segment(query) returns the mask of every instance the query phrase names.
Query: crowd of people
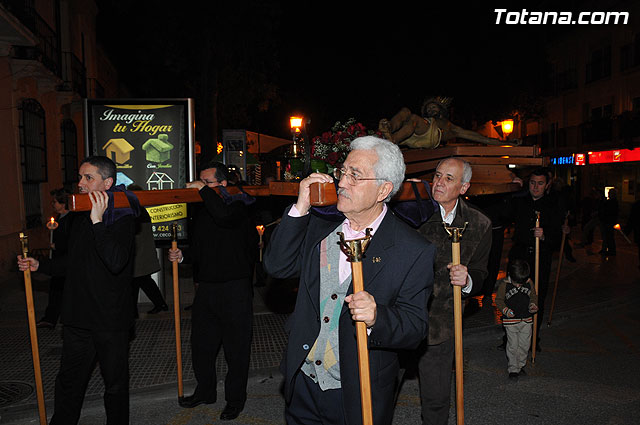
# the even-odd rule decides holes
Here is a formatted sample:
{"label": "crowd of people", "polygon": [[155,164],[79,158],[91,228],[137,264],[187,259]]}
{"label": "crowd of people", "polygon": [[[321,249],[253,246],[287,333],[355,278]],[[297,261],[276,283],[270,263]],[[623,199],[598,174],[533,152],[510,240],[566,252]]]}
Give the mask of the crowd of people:
{"label": "crowd of people", "polygon": [[[297,200],[285,209],[280,222],[268,239],[259,278],[300,278],[295,305],[285,327],[288,339],[281,366],[284,381],[285,419],[288,424],[352,424],[363,423],[358,370],[347,366],[357,357],[356,322],[365,323],[370,355],[373,423],[390,424],[403,371],[413,365],[418,371],[423,424],[448,424],[454,344],[453,287],[459,287],[464,298],[483,294],[486,303],[496,291],[495,305],[503,316],[508,379],[516,380],[525,373],[532,332],[533,315],[538,314],[537,349],[548,289],[551,260],[563,233],[569,234],[568,217],[574,206],[546,168],[533,170],[522,190],[476,205],[464,197],[471,184],[472,166],[460,158],[446,158],[438,164],[429,189],[432,198],[426,201],[433,213],[411,221],[390,201],[405,179],[404,157],[396,144],[370,135],[353,140],[351,153],[333,175],[313,173],[300,181]],[[154,304],[151,314],[169,309],[150,275],[160,269],[149,230],[149,219],[131,192],[116,184],[116,165],[106,157],[92,156],[80,163],[78,191],[89,194],[92,204],[90,212],[69,213],[65,206],[67,192],[52,192],[60,226],[54,235],[53,256],[42,259],[17,257],[20,270],[40,271],[52,275],[49,305],[38,327],[55,327],[59,309],[63,332],[63,354],[55,388],[55,410],[50,424],[76,424],[79,420],[86,386],[97,360],[105,385],[104,405],[108,424],[129,424],[128,346],[137,309],[138,289],[143,288]],[[217,402],[215,360],[222,347],[228,368],[224,383],[225,406],[219,419],[231,421],[240,415],[246,403],[253,320],[253,285],[259,246],[252,206],[257,200],[243,191],[232,196],[226,189],[232,180],[224,164],[213,162],[202,166],[198,179],[186,185],[198,190],[203,202],[195,208],[189,244],[168,252],[169,261],[192,264],[196,290],[191,315],[192,325],[191,342],[193,369],[197,384],[194,393],[179,400],[185,409]],[[618,218],[614,189],[607,200],[594,201],[586,221],[583,217],[584,244],[592,243],[591,227],[602,226],[603,255],[616,255],[612,228]],[[363,263],[364,290],[354,294],[351,263],[340,245],[341,237],[350,240],[371,236]],[[331,212],[311,206],[310,186],[315,183],[336,183],[338,200]],[[497,283],[505,229],[514,227],[506,277]],[[460,244],[460,264],[453,264],[450,238],[445,226],[464,229]],[[109,200],[115,191],[124,191],[132,207],[115,210]],[[639,240],[636,218],[624,228]],[[539,277],[536,290],[532,277],[538,257]]]}

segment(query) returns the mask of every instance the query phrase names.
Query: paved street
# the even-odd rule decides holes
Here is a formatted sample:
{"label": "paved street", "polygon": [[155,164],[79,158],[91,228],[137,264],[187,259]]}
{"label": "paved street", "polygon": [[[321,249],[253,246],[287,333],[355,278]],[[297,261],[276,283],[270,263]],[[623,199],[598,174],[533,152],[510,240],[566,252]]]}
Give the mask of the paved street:
{"label": "paved street", "polygon": [[[465,421],[469,424],[637,424],[640,416],[640,332],[637,306],[640,302],[640,272],[635,248],[617,234],[618,256],[606,258],[589,254],[583,249],[573,249],[577,263],[563,262],[552,325],[541,331],[542,352],[538,353],[535,366],[527,365],[527,375],[514,382],[507,380],[505,352],[496,350],[502,334],[495,307],[487,305],[464,319]],[[172,314],[147,315],[143,313],[137,324],[136,338],[131,345],[131,424],[180,424],[195,425],[216,423],[224,405],[222,385],[218,387],[219,400],[216,404],[183,410],[177,404],[175,345]],[[281,377],[276,369],[286,340],[282,328],[294,296],[294,282],[270,282],[266,287],[256,288],[254,326],[249,397],[245,410],[234,424],[282,424],[284,403],[280,393]],[[38,424],[29,338],[27,331],[24,292],[21,281],[16,277],[1,285],[0,328],[3,343],[0,347],[0,424]],[[53,386],[61,349],[59,325],[55,330],[38,330],[47,412],[49,416],[53,413]],[[409,375],[402,386],[393,424],[420,424],[420,405],[416,377]],[[91,425],[104,423],[101,380],[97,371],[88,387],[81,424]],[[190,394],[194,387],[189,344],[190,314],[183,310],[182,339],[185,394]],[[47,279],[34,275],[37,318],[46,306]],[[188,271],[185,267],[181,281],[183,306],[189,304],[194,294]],[[216,366],[223,379],[226,370],[221,353]],[[552,265],[551,282],[555,280],[556,260]],[[455,411],[452,406],[450,423],[455,424]],[[140,304],[140,312],[148,310],[150,305]]]}

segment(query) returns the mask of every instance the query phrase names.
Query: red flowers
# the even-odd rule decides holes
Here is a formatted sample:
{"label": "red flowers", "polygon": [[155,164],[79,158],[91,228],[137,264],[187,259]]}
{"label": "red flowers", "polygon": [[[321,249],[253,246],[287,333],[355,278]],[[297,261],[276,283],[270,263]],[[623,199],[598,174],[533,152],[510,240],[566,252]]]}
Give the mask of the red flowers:
{"label": "red flowers", "polygon": [[355,118],[351,118],[344,123],[338,122],[332,127],[331,131],[325,132],[320,136],[317,136],[312,139],[311,150],[311,158],[323,160],[334,168],[345,160],[350,150],[350,142],[355,138],[374,134],[378,134],[372,131],[367,131],[363,124],[356,122]]}

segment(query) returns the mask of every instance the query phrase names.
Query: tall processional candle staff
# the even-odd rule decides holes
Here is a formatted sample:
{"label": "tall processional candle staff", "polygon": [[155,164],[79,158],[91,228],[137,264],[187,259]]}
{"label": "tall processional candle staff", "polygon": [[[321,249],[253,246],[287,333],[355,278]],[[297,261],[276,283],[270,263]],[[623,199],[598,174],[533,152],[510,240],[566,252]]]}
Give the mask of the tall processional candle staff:
{"label": "tall processional candle staff", "polygon": [[[536,236],[535,239],[535,263],[534,286],[537,295],[539,292],[539,273],[540,251],[540,238]],[[538,316],[536,313],[534,316],[533,322],[532,351],[532,364],[535,364],[536,353],[537,337],[537,328]],[[540,227],[540,212],[536,211],[536,220],[535,227],[538,228]]]}
{"label": "tall processional candle staff", "polygon": [[[29,266],[23,271],[24,277],[25,291],[27,306],[28,318],[28,322],[31,342],[34,371],[34,375],[36,384],[37,397],[40,425],[47,425],[42,379],[41,372],[37,333],[35,317],[30,267]],[[22,258],[26,259],[28,256],[28,238],[24,233],[20,233],[20,238],[22,250]]]}
{"label": "tall processional candle staff", "polygon": [[[464,425],[464,402],[463,379],[463,355],[462,332],[462,301],[461,286],[453,285],[454,297],[454,324],[455,346],[456,393],[456,409],[457,425]],[[463,228],[448,226],[443,222],[443,226],[451,238],[452,242],[452,266],[460,265],[460,240],[465,229],[468,223],[466,221]]]}
{"label": "tall processional candle staff", "polygon": [[[174,303],[174,317],[176,341],[176,353],[178,388],[178,397],[179,401],[183,399],[184,395],[183,390],[182,352],[181,349],[181,330],[180,307],[179,282],[178,265],[178,260],[174,260],[172,263],[173,291]],[[177,225],[174,221],[172,225],[172,241],[171,246],[173,251],[177,249]]]}
{"label": "tall processional candle staff", "polygon": [[[356,321],[356,334],[358,354],[358,362],[360,382],[361,404],[363,425],[372,425],[373,421],[371,395],[370,369],[369,363],[368,338],[366,324],[362,321]],[[340,243],[341,249],[345,254],[350,262],[352,271],[353,294],[364,291],[364,284],[362,266],[362,260],[364,252],[371,238],[370,231],[372,229],[366,228],[366,237],[353,240],[345,240],[343,232],[336,232],[340,237]]]}
{"label": "tall processional candle staff", "polygon": [[59,223],[55,221],[54,217],[51,217],[49,222],[47,222],[46,226],[50,231],[50,242],[49,259],[52,259],[53,255],[52,255],[54,247],[53,246],[53,234],[55,229],[59,227]]}

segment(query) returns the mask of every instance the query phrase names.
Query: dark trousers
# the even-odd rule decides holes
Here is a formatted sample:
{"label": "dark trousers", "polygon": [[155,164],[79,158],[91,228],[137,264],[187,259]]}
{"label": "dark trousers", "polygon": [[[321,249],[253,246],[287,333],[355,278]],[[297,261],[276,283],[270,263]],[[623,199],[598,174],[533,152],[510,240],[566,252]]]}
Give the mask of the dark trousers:
{"label": "dark trousers", "polygon": [[48,304],[46,308],[44,316],[41,320],[49,323],[56,324],[58,320],[62,301],[65,277],[63,276],[53,276],[50,280],[50,284],[48,298]]}
{"label": "dark trousers", "polygon": [[294,388],[291,402],[286,404],[285,409],[285,420],[287,425],[308,425],[312,424],[327,425],[344,425],[346,416],[344,410],[343,393],[342,389],[337,389],[322,391],[318,385],[301,371],[299,369],[294,379]]}
{"label": "dark trousers", "polygon": [[55,410],[50,425],[72,425],[78,423],[86,389],[97,359],[105,385],[104,402],[108,425],[127,425],[129,421],[129,394],[128,383],[129,379],[128,362],[128,331],[97,331],[65,326],[63,332],[63,350],[60,369],[56,379],[55,388]]}
{"label": "dark trousers", "polygon": [[196,394],[199,398],[216,399],[216,357],[222,345],[228,370],[225,380],[225,399],[229,405],[242,407],[247,399],[246,391],[251,348],[253,315],[252,306],[253,289],[250,277],[222,283],[200,283],[196,292],[192,312],[192,332],[191,336],[193,369],[197,382]]}
{"label": "dark trousers", "polygon": [[143,276],[134,277],[132,281],[132,297],[133,295],[135,317],[138,317],[137,306],[138,302],[139,289],[142,289],[147,296],[152,302],[155,307],[160,307],[166,305],[166,303],[159,289],[151,275],[145,275]]}
{"label": "dark trousers", "polygon": [[454,340],[453,338],[436,345],[427,345],[421,348],[422,351],[418,364],[421,406],[423,424],[436,425],[447,425],[449,415],[452,372],[452,368],[454,357]]}
{"label": "dark trousers", "polygon": [[616,252],[616,247],[615,240],[614,227],[613,229],[614,224],[601,223],[601,231],[603,240],[602,247],[602,253],[615,254]]}

